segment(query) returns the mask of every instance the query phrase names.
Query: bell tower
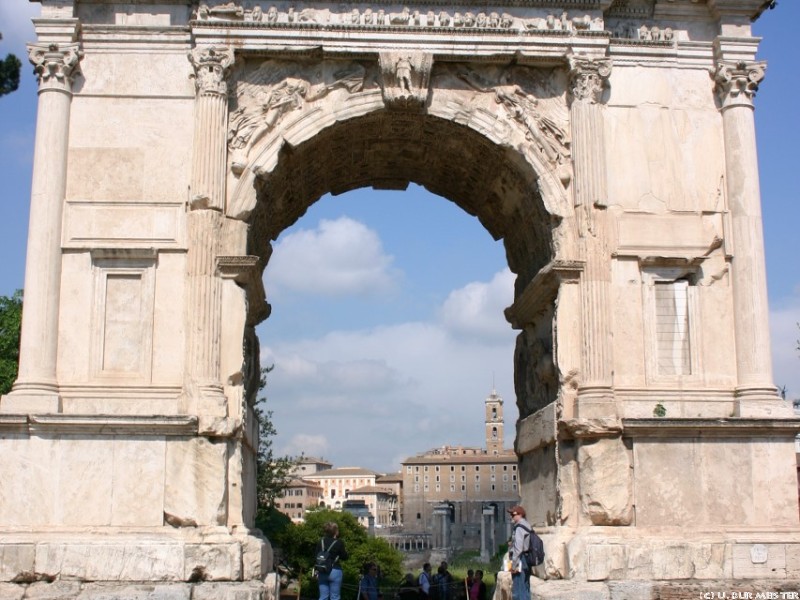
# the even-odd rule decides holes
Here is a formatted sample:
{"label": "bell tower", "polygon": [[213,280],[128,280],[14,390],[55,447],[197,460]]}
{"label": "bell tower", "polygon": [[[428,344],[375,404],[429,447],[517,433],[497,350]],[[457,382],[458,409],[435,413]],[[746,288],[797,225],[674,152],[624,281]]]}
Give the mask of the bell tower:
{"label": "bell tower", "polygon": [[485,423],[486,445],[488,454],[492,455],[502,453],[504,449],[504,440],[503,401],[494,388],[485,401]]}

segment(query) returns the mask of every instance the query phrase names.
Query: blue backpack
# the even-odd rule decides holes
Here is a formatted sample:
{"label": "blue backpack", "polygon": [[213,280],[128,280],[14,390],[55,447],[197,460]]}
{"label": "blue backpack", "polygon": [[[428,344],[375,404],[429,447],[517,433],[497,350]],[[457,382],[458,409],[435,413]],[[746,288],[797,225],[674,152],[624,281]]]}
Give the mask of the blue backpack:
{"label": "blue backpack", "polygon": [[529,534],[527,547],[523,550],[522,555],[525,559],[529,567],[538,566],[544,562],[545,553],[542,539],[531,529],[521,524],[516,525],[520,527]]}

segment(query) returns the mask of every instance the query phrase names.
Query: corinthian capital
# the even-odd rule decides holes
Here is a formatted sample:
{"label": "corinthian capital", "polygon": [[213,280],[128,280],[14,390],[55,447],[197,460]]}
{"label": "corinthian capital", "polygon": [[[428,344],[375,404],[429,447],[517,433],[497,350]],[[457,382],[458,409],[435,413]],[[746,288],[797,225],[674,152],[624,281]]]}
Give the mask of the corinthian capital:
{"label": "corinthian capital", "polygon": [[608,59],[594,59],[573,54],[569,54],[568,58],[570,67],[570,82],[569,89],[572,101],[582,101],[590,103],[595,103],[599,101],[611,71],[612,62]]}
{"label": "corinthian capital", "polygon": [[759,84],[765,76],[766,62],[727,61],[719,60],[712,74],[716,83],[716,90],[719,96],[723,109],[734,106],[753,106],[753,99],[758,89]]}
{"label": "corinthian capital", "polygon": [[200,47],[192,50],[188,56],[195,70],[196,90],[201,93],[217,93],[223,95],[227,93],[227,84],[226,80],[228,72],[234,61],[234,55],[232,49],[225,47]]}
{"label": "corinthian capital", "polygon": [[38,78],[40,89],[56,89],[70,92],[74,76],[78,71],[79,62],[83,55],[78,43],[61,44],[51,43],[49,44],[28,44],[27,47],[30,61],[34,66],[34,71]]}

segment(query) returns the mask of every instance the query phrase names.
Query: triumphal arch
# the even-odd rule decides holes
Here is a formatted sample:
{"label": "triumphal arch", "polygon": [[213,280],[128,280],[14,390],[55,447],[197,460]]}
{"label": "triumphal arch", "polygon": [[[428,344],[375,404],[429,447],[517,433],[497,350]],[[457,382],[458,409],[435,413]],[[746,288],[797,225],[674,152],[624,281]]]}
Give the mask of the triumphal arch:
{"label": "triumphal arch", "polygon": [[601,594],[625,584],[641,598],[661,582],[780,581],[800,576],[800,536],[793,439],[799,427],[772,382],[753,109],[756,91],[766,72],[750,29],[770,0],[432,0],[335,2],[320,0],[44,0],[29,54],[40,83],[19,379],[0,404],[0,594],[14,595],[25,585],[50,586],[65,598],[106,590],[110,597],[261,598],[272,566],[271,545],[254,531],[254,457],[258,433],[252,410],[260,373],[255,326],[269,316],[269,292],[261,284],[273,241],[321,196],[361,187],[400,189],[415,181],[475,216],[504,247],[517,284],[506,318],[519,333],[514,359],[522,501],[547,543],[546,586],[577,585]]}

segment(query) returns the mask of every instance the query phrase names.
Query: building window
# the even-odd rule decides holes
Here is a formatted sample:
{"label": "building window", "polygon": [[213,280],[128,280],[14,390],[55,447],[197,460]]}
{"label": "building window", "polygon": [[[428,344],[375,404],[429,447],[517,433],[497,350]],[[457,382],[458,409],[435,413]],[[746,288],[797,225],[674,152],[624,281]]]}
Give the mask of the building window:
{"label": "building window", "polygon": [[421,513],[417,512],[419,513],[416,513],[416,519],[419,520],[421,519]]}
{"label": "building window", "polygon": [[438,475],[435,476],[435,481],[438,482],[440,481],[440,476]]}
{"label": "building window", "polygon": [[475,476],[475,481],[478,482],[480,481],[480,476],[481,475],[477,474]]}
{"label": "building window", "polygon": [[512,465],[512,471],[516,471],[517,470],[517,466],[516,465]]}
{"label": "building window", "polygon": [[516,484],[512,484],[512,489],[513,491],[517,491],[517,486]]}
{"label": "building window", "polygon": [[514,474],[512,476],[512,481],[516,481],[517,480],[517,476],[518,475]]}
{"label": "building window", "polygon": [[450,491],[453,492],[455,491],[455,485],[451,484],[450,487]]}
{"label": "building window", "polygon": [[496,465],[491,465],[490,467],[490,471],[494,472],[496,469]]}
{"label": "building window", "polygon": [[455,471],[455,466],[451,465],[450,467],[450,471],[453,472]]}
{"label": "building window", "polygon": [[414,490],[415,492],[419,492],[420,491],[420,487],[419,484],[415,484],[414,486]]}
{"label": "building window", "polygon": [[461,487],[461,492],[466,491],[466,486],[462,484]]}
{"label": "building window", "polygon": [[429,480],[429,477],[430,476],[426,475],[424,477],[424,481],[426,484]]}
{"label": "building window", "polygon": [[455,480],[455,475],[452,475],[451,473],[450,478],[450,482],[454,482]]}
{"label": "building window", "polygon": [[439,472],[440,471],[440,467],[438,466],[439,465],[435,466],[435,472]]}
{"label": "building window", "polygon": [[412,473],[412,467],[411,465],[407,465],[406,470],[407,473],[410,474]]}
{"label": "building window", "polygon": [[492,474],[490,477],[490,479],[493,483],[496,479],[496,475]]}
{"label": "building window", "polygon": [[461,471],[463,472],[467,469],[466,468],[463,464],[461,467]]}
{"label": "building window", "polygon": [[415,466],[414,468],[415,472],[419,472],[419,466]]}
{"label": "building window", "polygon": [[477,482],[474,486],[474,491],[476,492],[480,492],[480,484],[478,483]]}
{"label": "building window", "polygon": [[415,475],[414,478],[414,482],[417,483],[419,482],[419,475]]}
{"label": "building window", "polygon": [[503,474],[503,481],[506,482],[508,481],[508,474]]}
{"label": "building window", "polygon": [[466,481],[466,475],[462,475],[461,477],[461,481],[464,482]]}
{"label": "building window", "polygon": [[426,483],[426,485],[424,485],[424,491],[427,492],[429,491],[429,487]]}
{"label": "building window", "polygon": [[480,466],[478,465],[475,466],[475,471],[478,472],[480,471]]}
{"label": "building window", "polygon": [[495,491],[496,487],[493,483],[491,486],[491,491]]}
{"label": "building window", "polygon": [[441,491],[441,487],[440,484],[436,484],[435,489],[436,492],[440,492]]}
{"label": "building window", "polygon": [[428,466],[426,466],[428,465],[424,466],[424,472],[428,472]]}
{"label": "building window", "polygon": [[508,465],[503,465],[503,471],[507,471],[508,469]]}

